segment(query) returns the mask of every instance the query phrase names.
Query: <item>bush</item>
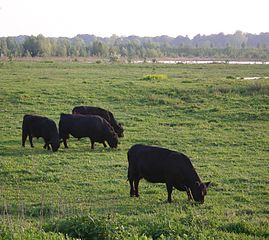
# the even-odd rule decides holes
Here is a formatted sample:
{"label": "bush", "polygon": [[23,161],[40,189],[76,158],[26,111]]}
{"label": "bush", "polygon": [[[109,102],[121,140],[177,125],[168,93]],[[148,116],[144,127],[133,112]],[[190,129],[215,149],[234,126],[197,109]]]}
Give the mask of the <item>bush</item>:
{"label": "bush", "polygon": [[144,75],[143,78],[143,80],[167,80],[168,78],[169,77],[165,74],[147,74],[149,75]]}

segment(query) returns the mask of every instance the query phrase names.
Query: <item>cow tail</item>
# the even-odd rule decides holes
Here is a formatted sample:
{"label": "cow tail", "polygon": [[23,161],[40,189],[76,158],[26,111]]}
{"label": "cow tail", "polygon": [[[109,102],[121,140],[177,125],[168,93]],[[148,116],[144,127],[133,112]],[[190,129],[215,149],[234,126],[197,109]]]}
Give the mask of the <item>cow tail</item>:
{"label": "cow tail", "polygon": [[130,181],[130,168],[128,167],[127,182],[129,179]]}
{"label": "cow tail", "polygon": [[131,168],[130,155],[129,150],[127,154],[128,162],[128,169],[127,178],[130,182],[132,178]]}
{"label": "cow tail", "polygon": [[22,146],[25,146],[25,143],[27,136],[26,121],[26,114],[23,119],[22,128]]}

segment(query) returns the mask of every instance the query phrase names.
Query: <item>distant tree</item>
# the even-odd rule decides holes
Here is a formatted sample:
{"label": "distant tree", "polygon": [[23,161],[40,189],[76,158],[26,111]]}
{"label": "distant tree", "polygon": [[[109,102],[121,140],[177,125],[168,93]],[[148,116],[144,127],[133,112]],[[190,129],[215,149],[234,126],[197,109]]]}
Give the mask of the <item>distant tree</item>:
{"label": "distant tree", "polygon": [[25,40],[23,44],[23,55],[29,54],[33,57],[34,57],[38,56],[40,48],[39,50],[39,44],[37,38],[33,36],[28,36]]}
{"label": "distant tree", "polygon": [[0,57],[3,56],[7,56],[8,52],[7,43],[6,38],[1,38],[0,41]]}
{"label": "distant tree", "polygon": [[64,57],[69,56],[68,53],[68,51],[66,41],[66,40],[61,38],[59,39],[58,39],[55,45],[56,45],[54,52],[54,55],[60,57]]}
{"label": "distant tree", "polygon": [[7,37],[6,40],[7,50],[8,48],[7,55],[10,56],[14,56],[12,57],[20,56],[21,54],[21,45],[18,43],[17,43],[15,38],[13,37]]}
{"label": "distant tree", "polygon": [[36,37],[38,52],[38,56],[42,57],[45,56],[51,56],[51,44],[49,39],[44,37],[44,36],[40,34]]}
{"label": "distant tree", "polygon": [[236,31],[235,33],[226,35],[222,33],[209,35],[196,35],[192,40],[187,37],[178,36],[174,39],[168,36],[150,37],[140,37],[136,36],[122,37],[113,34],[110,38],[103,38],[92,35],[78,35],[74,38],[47,38],[42,35],[34,36],[24,36],[0,38],[0,56],[42,56],[60,56],[58,57],[73,56],[77,57],[80,56],[85,57],[89,55],[108,58],[114,58],[114,56],[130,60],[138,58],[142,59],[144,58],[175,57],[200,57],[234,59],[269,59],[268,46],[269,48],[269,33],[262,33],[258,35],[244,33],[240,31]]}
{"label": "distant tree", "polygon": [[99,41],[94,41],[92,46],[91,53],[92,56],[104,57],[107,56],[108,50],[106,45]]}
{"label": "distant tree", "polygon": [[71,45],[71,56],[75,56],[77,57],[79,56],[83,57],[87,56],[86,47],[85,43],[81,38],[77,37],[75,37]]}

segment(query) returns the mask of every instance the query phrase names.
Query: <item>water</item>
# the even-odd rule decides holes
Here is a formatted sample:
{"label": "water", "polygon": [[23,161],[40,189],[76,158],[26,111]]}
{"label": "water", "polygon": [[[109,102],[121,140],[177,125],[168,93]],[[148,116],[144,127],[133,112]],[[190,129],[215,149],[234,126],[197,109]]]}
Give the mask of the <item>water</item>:
{"label": "water", "polygon": [[[158,63],[165,64],[243,64],[247,65],[248,64],[252,65],[257,64],[259,65],[264,64],[269,64],[269,62],[267,61],[234,61],[212,60],[160,60],[156,62]],[[135,61],[132,63],[138,64],[142,63],[145,61],[138,60],[139,61]],[[148,63],[152,63],[152,61],[146,61]]]}
{"label": "water", "polygon": [[228,61],[216,60],[218,61],[212,60],[161,60],[157,62],[159,63],[168,64],[269,64],[269,62],[267,61],[232,61]]}
{"label": "water", "polygon": [[269,79],[269,77],[242,77],[244,78],[237,77],[237,79],[250,80],[254,80],[265,79]]}

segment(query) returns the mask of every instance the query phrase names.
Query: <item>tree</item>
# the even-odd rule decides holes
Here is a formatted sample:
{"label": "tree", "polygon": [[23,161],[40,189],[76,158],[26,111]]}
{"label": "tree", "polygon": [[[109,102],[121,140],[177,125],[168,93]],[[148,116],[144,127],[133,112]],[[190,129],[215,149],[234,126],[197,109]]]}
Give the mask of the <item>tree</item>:
{"label": "tree", "polygon": [[33,57],[34,57],[38,56],[39,52],[39,46],[37,38],[33,36],[28,36],[25,40],[23,44],[23,55],[26,55],[28,53]]}
{"label": "tree", "polygon": [[49,39],[44,37],[44,36],[40,34],[40,35],[37,36],[36,41],[37,39],[38,51],[38,56],[42,57],[45,56],[51,56],[51,45]]}
{"label": "tree", "polygon": [[77,56],[75,57],[79,56],[84,57],[87,55],[85,42],[80,38],[79,37],[75,37],[72,42],[71,47],[71,56]]}
{"label": "tree", "polygon": [[106,45],[99,41],[94,41],[92,46],[91,53],[92,56],[105,57],[107,56],[108,50]]}
{"label": "tree", "polygon": [[6,39],[6,38],[1,38],[0,41],[0,57],[5,56],[7,56],[8,52],[7,44]]}
{"label": "tree", "polygon": [[57,40],[55,50],[55,56],[61,57],[65,57],[68,56],[68,51],[66,41],[63,39],[61,38]]}
{"label": "tree", "polygon": [[6,40],[7,50],[8,48],[7,55],[10,56],[14,56],[12,57],[19,56],[21,55],[21,49],[19,44],[17,43],[15,38],[13,37],[7,37]]}

